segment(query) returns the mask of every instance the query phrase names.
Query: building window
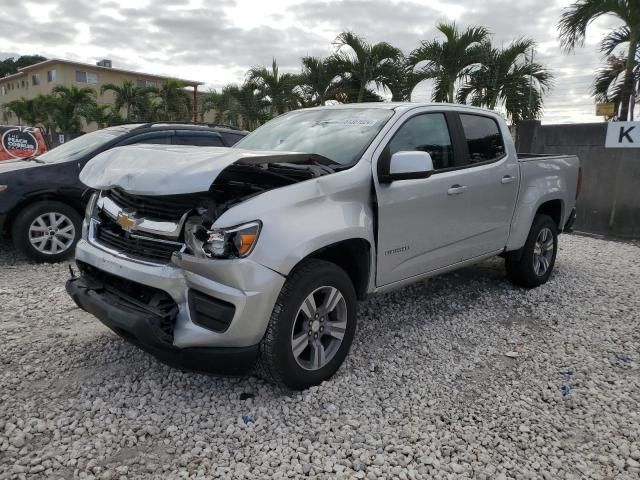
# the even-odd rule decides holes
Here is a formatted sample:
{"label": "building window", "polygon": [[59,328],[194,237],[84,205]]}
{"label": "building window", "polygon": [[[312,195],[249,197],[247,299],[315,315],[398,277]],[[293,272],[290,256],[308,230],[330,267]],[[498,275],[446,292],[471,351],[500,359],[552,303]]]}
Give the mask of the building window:
{"label": "building window", "polygon": [[136,84],[140,87],[153,88],[157,87],[157,82],[152,80],[137,79]]}
{"label": "building window", "polygon": [[52,69],[47,72],[47,81],[50,82],[55,82],[57,78],[57,73],[56,69]]}
{"label": "building window", "polygon": [[89,72],[83,71],[76,71],[75,74],[75,78],[76,82],[90,84],[97,84],[98,82],[98,78],[97,74]]}
{"label": "building window", "polygon": [[35,85],[40,85],[40,75],[38,74],[33,74],[32,77],[32,85],[37,86]]}
{"label": "building window", "polygon": [[26,88],[26,84],[25,80],[21,80],[21,86],[22,88]]}

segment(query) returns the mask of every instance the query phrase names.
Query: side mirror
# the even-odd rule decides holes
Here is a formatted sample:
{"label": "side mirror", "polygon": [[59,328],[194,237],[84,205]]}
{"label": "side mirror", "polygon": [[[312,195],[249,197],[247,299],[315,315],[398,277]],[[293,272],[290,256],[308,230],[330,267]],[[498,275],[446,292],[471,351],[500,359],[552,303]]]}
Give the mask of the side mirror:
{"label": "side mirror", "polygon": [[389,162],[389,171],[387,175],[380,176],[379,180],[384,183],[390,183],[397,180],[424,179],[428,178],[433,174],[434,168],[432,159],[429,153],[418,151],[404,151],[393,154]]}

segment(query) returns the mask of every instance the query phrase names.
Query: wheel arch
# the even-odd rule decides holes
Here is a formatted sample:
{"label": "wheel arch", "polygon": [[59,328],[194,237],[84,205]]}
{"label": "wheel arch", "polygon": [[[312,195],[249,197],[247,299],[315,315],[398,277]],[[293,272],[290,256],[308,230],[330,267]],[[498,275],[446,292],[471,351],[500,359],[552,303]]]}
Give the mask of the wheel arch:
{"label": "wheel arch", "polygon": [[75,209],[82,218],[83,214],[82,200],[53,192],[44,192],[26,198],[14,206],[7,214],[3,226],[3,230],[0,234],[7,236],[9,235],[11,231],[16,218],[25,208],[42,201],[57,201],[68,205]]}
{"label": "wheel arch", "polygon": [[343,269],[352,281],[358,300],[364,300],[368,294],[371,273],[372,251],[370,242],[363,238],[350,238],[323,247],[311,253],[302,259],[296,264],[295,268],[307,259],[318,259],[327,261],[332,263]]}

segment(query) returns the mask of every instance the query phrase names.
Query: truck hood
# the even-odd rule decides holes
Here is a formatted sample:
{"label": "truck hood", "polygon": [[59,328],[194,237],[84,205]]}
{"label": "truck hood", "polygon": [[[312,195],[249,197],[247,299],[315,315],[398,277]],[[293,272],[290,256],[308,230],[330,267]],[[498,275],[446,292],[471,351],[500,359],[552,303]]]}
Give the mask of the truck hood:
{"label": "truck hood", "polygon": [[[244,150],[239,148],[148,145],[136,145],[115,148],[99,154],[86,165],[80,174],[80,180],[90,187],[101,190],[119,188],[136,195],[175,195],[208,191],[216,179],[224,170],[233,165],[254,168],[257,172],[266,171],[270,164],[288,165],[298,181],[333,172],[329,166],[332,162],[320,156],[293,152]],[[301,176],[302,169],[308,174]]]}

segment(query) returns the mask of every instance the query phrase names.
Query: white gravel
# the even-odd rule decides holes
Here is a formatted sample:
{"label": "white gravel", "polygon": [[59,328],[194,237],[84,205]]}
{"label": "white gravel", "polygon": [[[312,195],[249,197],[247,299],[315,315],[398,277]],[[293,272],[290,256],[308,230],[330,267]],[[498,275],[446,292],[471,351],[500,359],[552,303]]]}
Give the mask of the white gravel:
{"label": "white gravel", "polygon": [[[68,265],[34,265],[17,258],[8,244],[0,244],[0,478],[88,478],[111,479],[166,478],[333,478],[640,479],[640,247],[576,236],[563,236],[555,274],[547,285],[532,291],[519,290],[506,283],[500,259],[372,299],[361,305],[357,339],[345,365],[333,380],[303,393],[285,392],[254,378],[225,379],[173,370],[119,339],[96,320],[75,307],[63,291]],[[249,416],[256,422],[246,426],[242,416]]]}

